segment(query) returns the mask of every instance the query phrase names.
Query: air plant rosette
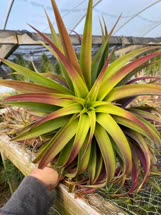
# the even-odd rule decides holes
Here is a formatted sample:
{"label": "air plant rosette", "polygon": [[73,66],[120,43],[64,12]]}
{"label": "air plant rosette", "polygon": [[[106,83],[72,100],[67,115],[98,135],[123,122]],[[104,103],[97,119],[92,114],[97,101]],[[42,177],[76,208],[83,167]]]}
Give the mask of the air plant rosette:
{"label": "air plant rosette", "polygon": [[52,38],[49,38],[34,27],[32,27],[36,32],[40,34],[45,42],[41,42],[54,56],[57,60],[62,76],[52,76],[52,78],[48,78],[43,74],[35,72],[6,60],[2,59],[3,63],[12,68],[16,73],[25,77],[28,81],[21,81],[1,80],[0,84],[14,88],[19,94],[6,98],[3,102],[7,105],[26,109],[39,117],[23,128],[13,139],[16,141],[26,141],[41,136],[50,135],[50,140],[41,147],[38,152],[36,158],[33,162],[38,163],[39,168],[43,168],[50,163],[56,168],[69,186],[76,192],[86,193],[93,192],[102,187],[115,184],[119,186],[118,193],[121,193],[121,188],[125,186],[128,194],[139,191],[145,183],[150,175],[155,172],[159,173],[154,166],[156,159],[155,148],[160,147],[160,134],[151,122],[152,120],[160,123],[160,118],[145,109],[137,107],[137,108],[128,106],[137,96],[150,95],[161,95],[161,87],[154,84],[140,84],[130,80],[139,69],[147,66],[148,62],[161,54],[156,47],[145,47],[131,52],[113,61],[113,52],[110,51],[109,44],[111,36],[116,26],[108,33],[106,25],[104,21],[101,25],[102,33],[102,44],[94,57],[92,57],[92,22],[93,0],[89,0],[89,2],[81,45],[80,59],[78,59],[56,4],[55,0],[51,0],[59,32],[59,37],[56,33],[50,19],[46,13],[51,32]]}

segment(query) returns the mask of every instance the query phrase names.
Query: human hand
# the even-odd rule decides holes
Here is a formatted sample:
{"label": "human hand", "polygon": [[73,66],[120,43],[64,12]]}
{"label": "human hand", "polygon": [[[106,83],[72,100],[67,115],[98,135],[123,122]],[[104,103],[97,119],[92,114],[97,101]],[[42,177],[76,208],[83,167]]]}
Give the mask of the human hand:
{"label": "human hand", "polygon": [[33,177],[34,177],[43,183],[49,190],[53,190],[58,184],[60,179],[58,174],[57,171],[52,168],[47,166],[48,167],[46,167],[43,169],[34,169],[31,175]]}

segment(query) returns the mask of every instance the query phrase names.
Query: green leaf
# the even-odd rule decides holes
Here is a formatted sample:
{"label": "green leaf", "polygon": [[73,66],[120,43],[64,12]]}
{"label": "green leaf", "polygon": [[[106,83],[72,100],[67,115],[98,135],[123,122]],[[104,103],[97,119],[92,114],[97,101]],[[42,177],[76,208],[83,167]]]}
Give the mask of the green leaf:
{"label": "green leaf", "polygon": [[[81,148],[80,149],[78,156],[77,167],[72,170],[70,168],[66,170],[65,176],[70,178],[71,179],[82,173],[84,173],[87,169],[90,159],[91,149],[91,144],[89,145],[88,143],[89,137],[87,136]],[[73,165],[73,161],[69,166],[69,167]]]}
{"label": "green leaf", "polygon": [[52,112],[57,110],[58,108],[58,107],[51,105],[39,103],[27,102],[7,102],[7,105],[10,105],[16,107],[24,108],[31,112],[34,112],[34,115],[40,116],[44,117],[42,116],[46,116],[46,115],[51,113]]}
{"label": "green leaf", "polygon": [[101,86],[103,79],[104,81],[104,75],[105,77],[106,70],[110,63],[112,56],[112,52],[111,54],[107,60],[104,66],[103,67],[103,68],[97,79],[93,85],[88,95],[88,98],[95,101],[96,99],[97,101],[97,97],[100,90],[100,86]]}
{"label": "green leaf", "polygon": [[74,104],[71,104],[58,110],[56,110],[56,111],[41,119],[34,124],[34,127],[40,126],[42,124],[48,121],[53,120],[57,118],[59,118],[63,116],[72,115],[76,113],[80,113],[81,109],[82,111],[82,107],[81,105],[77,103],[72,103]]}
{"label": "green leaf", "polygon": [[[116,22],[109,34],[108,34],[102,37],[104,37],[104,38],[102,42],[102,44],[99,50],[94,57],[94,59],[92,65],[92,83],[94,83],[96,79],[96,78],[100,73],[102,69],[106,65],[104,64],[108,65],[108,63],[106,63],[106,61],[108,58],[109,48],[108,50],[109,44],[109,42],[114,31],[120,19],[120,15]],[[104,27],[105,25],[105,20],[104,22]],[[106,28],[105,26],[105,30],[106,32]]]}
{"label": "green leaf", "polygon": [[57,133],[50,142],[46,145],[33,162],[35,163],[39,162],[39,168],[43,168],[44,167],[56,157],[61,151],[69,142],[72,139],[76,132],[78,123],[78,120],[72,118],[62,129],[58,132]]}
{"label": "green leaf", "polygon": [[160,133],[159,132],[153,124],[141,117],[139,117],[146,126],[148,128],[150,135],[151,133],[152,139],[152,143],[155,144],[160,147],[161,143]]}
{"label": "green leaf", "polygon": [[39,125],[41,126],[33,127],[33,124],[29,126],[28,126],[21,131],[20,134],[19,134],[14,138],[13,139],[17,141],[25,140],[40,136],[44,134],[49,133],[49,132],[57,130],[57,129],[62,127],[63,126],[69,121],[69,117],[65,116],[54,120],[48,121],[46,123]]}
{"label": "green leaf", "polygon": [[88,89],[85,82],[84,81],[78,72],[71,63],[68,58],[64,56],[64,55],[47,36],[39,31],[35,28],[31,26],[36,32],[40,34],[45,41],[52,47],[57,56],[56,58],[59,57],[60,61],[61,61],[68,72],[70,77],[75,91],[75,95],[85,98],[88,92]]}
{"label": "green leaf", "polygon": [[[115,105],[111,104],[107,104],[107,105],[98,106],[96,109],[96,112],[105,113],[114,115],[119,116],[125,119],[124,122],[127,122],[126,127],[127,125],[131,127],[132,130],[133,128],[134,130],[137,128],[139,129],[136,131],[141,131],[142,133],[143,134],[149,136],[149,138],[153,139],[153,136],[150,131],[148,127],[142,121],[142,119],[140,119],[133,114],[131,112],[124,109]],[[134,124],[134,128],[133,126]]]}
{"label": "green leaf", "polygon": [[156,85],[152,84],[129,84],[131,85],[127,85],[116,87],[114,88],[105,99],[106,101],[110,102],[130,97],[145,95],[161,95],[161,86]]}
{"label": "green leaf", "polygon": [[104,164],[102,155],[97,153],[97,157],[96,170],[95,178],[94,179],[93,184],[97,183],[97,182],[99,179],[101,175],[101,171],[103,171],[104,173],[103,167],[104,169],[103,162]]}
{"label": "green leaf", "polygon": [[89,89],[91,88],[91,72],[92,54],[92,13],[93,7],[92,9],[93,4],[93,0],[90,0],[88,6],[88,7],[85,24],[84,28],[83,39],[81,47],[80,58],[80,63],[81,69],[83,73],[84,78]]}
{"label": "green leaf", "polygon": [[54,28],[49,16],[48,15],[45,9],[45,13],[47,18],[51,33],[52,39],[54,43],[58,48],[59,46],[59,50],[60,49],[62,53],[64,52],[62,44]]}
{"label": "green leaf", "polygon": [[2,61],[8,66],[17,72],[17,73],[22,75],[30,80],[36,84],[42,85],[42,86],[46,87],[51,88],[58,91],[59,92],[64,93],[71,94],[69,90],[66,88],[58,84],[50,79],[44,77],[40,74],[32,71],[31,70],[24,67],[11,62],[3,59]]}
{"label": "green leaf", "polygon": [[85,140],[83,145],[81,149],[80,150],[78,157],[78,173],[82,173],[86,171],[89,164],[91,152],[91,144],[87,144],[89,143],[88,139],[89,139],[87,136],[86,140]]}
{"label": "green leaf", "polygon": [[85,114],[81,114],[79,117],[79,121],[75,137],[72,150],[71,153],[70,160],[69,158],[69,163],[70,163],[75,159],[83,145],[84,142],[86,138],[90,127],[88,115]]}
{"label": "green leaf", "polygon": [[96,114],[94,110],[89,110],[91,111],[88,111],[89,120],[90,126],[90,131],[89,136],[88,145],[91,144],[91,143],[93,139],[94,134],[96,125]]}
{"label": "green leaf", "polygon": [[58,161],[56,162],[55,166],[59,168],[61,168],[65,166],[67,164],[70,157],[73,146],[73,139],[70,141],[69,142],[62,150],[59,155]]}
{"label": "green leaf", "polygon": [[108,133],[112,138],[118,147],[121,158],[123,162],[123,173],[129,175],[127,174],[131,173],[132,167],[132,159],[131,150],[128,142],[125,136],[125,135],[114,119],[108,114],[104,114],[102,113],[97,116],[97,121]]}
{"label": "green leaf", "polygon": [[88,171],[90,180],[90,184],[93,184],[95,177],[96,173],[97,159],[97,153],[96,144],[94,141],[92,144],[91,151],[90,162],[89,160]]}
{"label": "green leaf", "polygon": [[47,45],[43,42],[41,42],[42,46],[44,46],[56,59],[59,65],[61,72],[64,76],[67,82],[69,87],[70,87],[70,89],[73,93],[73,85],[71,81],[71,79],[65,67],[62,63],[61,61],[54,50]]}
{"label": "green leaf", "polygon": [[109,136],[104,128],[98,124],[97,123],[95,134],[96,139],[102,155],[104,163],[106,170],[106,177],[107,183],[110,182],[113,178],[115,173],[116,167],[116,163],[114,151],[110,140]]}

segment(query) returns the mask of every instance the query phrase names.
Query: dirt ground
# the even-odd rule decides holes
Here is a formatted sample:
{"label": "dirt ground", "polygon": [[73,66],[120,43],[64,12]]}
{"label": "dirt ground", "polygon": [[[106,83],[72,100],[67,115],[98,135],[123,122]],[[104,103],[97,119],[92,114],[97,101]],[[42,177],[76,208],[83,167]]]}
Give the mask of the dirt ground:
{"label": "dirt ground", "polygon": [[6,202],[7,202],[10,197],[10,191],[8,185],[2,184],[0,184],[0,208],[3,207]]}

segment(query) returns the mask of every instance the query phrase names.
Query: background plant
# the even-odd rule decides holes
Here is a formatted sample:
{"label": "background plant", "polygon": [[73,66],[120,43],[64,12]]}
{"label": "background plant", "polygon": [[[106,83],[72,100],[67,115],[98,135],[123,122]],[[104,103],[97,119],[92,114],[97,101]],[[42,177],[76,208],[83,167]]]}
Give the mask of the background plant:
{"label": "background plant", "polygon": [[39,151],[34,162],[39,163],[39,167],[43,168],[50,162],[59,172],[63,176],[66,183],[74,188],[79,192],[89,193],[107,185],[113,186],[115,183],[118,187],[117,193],[119,193],[124,185],[126,192],[119,195],[131,194],[136,191],[138,192],[146,182],[151,173],[157,172],[157,168],[154,165],[157,161],[155,149],[160,146],[160,134],[151,122],[156,122],[160,123],[160,118],[151,113],[151,109],[145,109],[142,107],[130,107],[130,103],[138,96],[143,95],[161,95],[161,86],[153,84],[141,84],[137,82],[138,78],[133,78],[135,73],[141,68],[145,67],[149,61],[161,55],[156,47],[145,47],[131,52],[113,61],[113,53],[109,48],[109,40],[116,26],[109,33],[104,21],[101,25],[102,31],[102,44],[96,55],[92,58],[92,11],[93,1],[89,0],[88,9],[85,24],[79,61],[71,42],[69,36],[54,0],[52,0],[53,7],[59,31],[59,38],[57,35],[47,14],[48,22],[51,30],[52,40],[33,27],[49,45],[42,43],[57,59],[62,76],[46,76],[5,60],[3,62],[30,81],[26,82],[5,80],[0,82],[1,85],[8,86],[15,88],[20,94],[6,98],[4,102],[8,105],[26,108],[36,115],[35,119],[28,125],[23,128],[13,139],[17,141],[26,141],[40,136],[43,137],[46,135],[51,139],[47,142],[45,142]]}

